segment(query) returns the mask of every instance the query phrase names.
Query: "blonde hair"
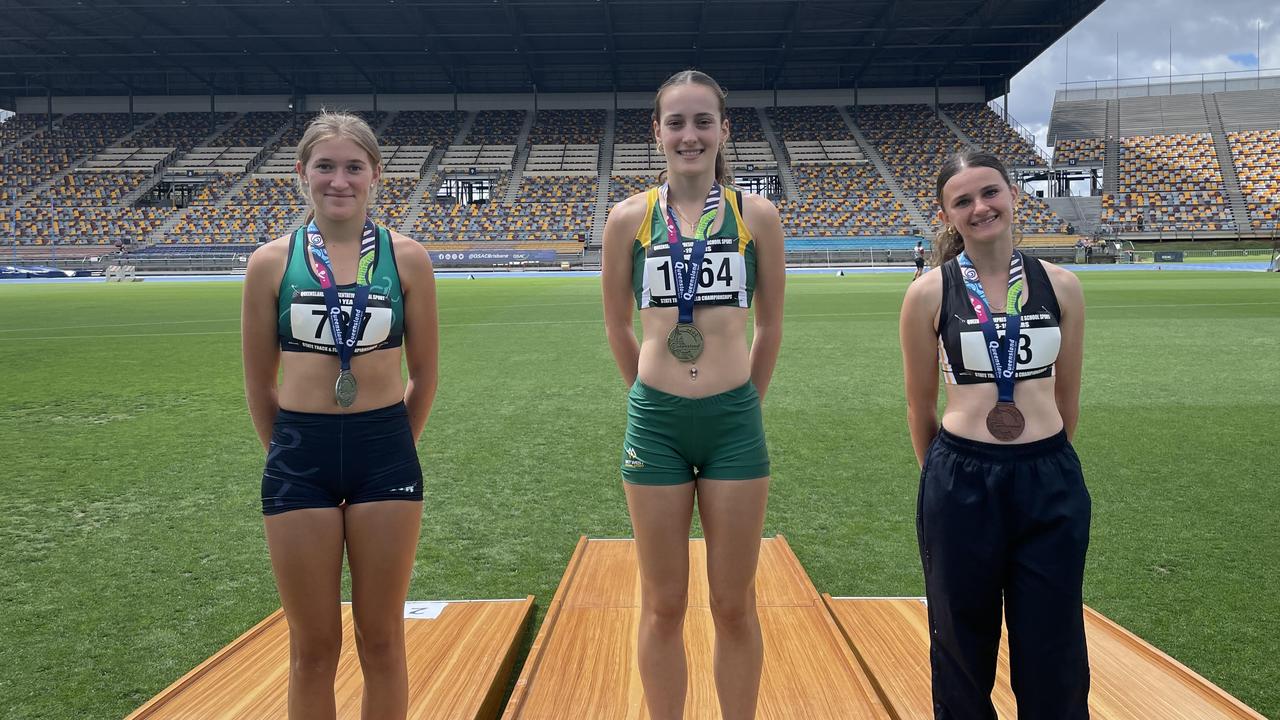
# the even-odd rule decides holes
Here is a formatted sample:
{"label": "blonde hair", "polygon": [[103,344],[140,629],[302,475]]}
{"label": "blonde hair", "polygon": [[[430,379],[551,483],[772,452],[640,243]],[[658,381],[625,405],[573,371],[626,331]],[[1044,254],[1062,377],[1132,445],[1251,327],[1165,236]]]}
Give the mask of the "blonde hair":
{"label": "blonde hair", "polygon": [[[712,90],[718,102],[718,109],[721,121],[726,119],[726,92],[715,80],[705,73],[695,70],[685,70],[672,75],[659,88],[654,98],[653,123],[661,125],[661,98],[665,90],[676,85],[692,84],[701,85]],[[715,180],[722,185],[731,185],[734,178],[726,160],[724,144],[719,144],[717,150],[715,165]],[[657,182],[661,183],[665,181],[667,173],[665,167],[659,174]]]}
{"label": "blonde hair", "polygon": [[[350,139],[369,156],[372,170],[380,167],[382,159],[377,139],[367,122],[358,116],[345,112],[333,112],[322,110],[320,114],[309,123],[296,149],[296,162],[300,167],[305,169],[315,146],[320,142],[337,138]],[[299,188],[308,206],[308,211],[304,222],[308,223],[314,218],[315,212],[309,193],[299,177]],[[376,186],[371,189],[369,200],[370,207],[376,198]]]}

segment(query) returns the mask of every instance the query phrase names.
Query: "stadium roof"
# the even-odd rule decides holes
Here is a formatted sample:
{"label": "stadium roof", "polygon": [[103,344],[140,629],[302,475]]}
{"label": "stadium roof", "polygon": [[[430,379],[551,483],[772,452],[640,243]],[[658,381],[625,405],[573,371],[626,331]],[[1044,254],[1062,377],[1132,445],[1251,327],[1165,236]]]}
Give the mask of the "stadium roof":
{"label": "stadium roof", "polygon": [[1100,0],[131,0],[0,0],[0,98],[21,96],[249,94],[486,93],[651,91],[673,71],[691,66],[707,71],[732,90],[807,89],[866,87],[985,86],[989,98],[1005,92],[1005,82],[1100,4]]}

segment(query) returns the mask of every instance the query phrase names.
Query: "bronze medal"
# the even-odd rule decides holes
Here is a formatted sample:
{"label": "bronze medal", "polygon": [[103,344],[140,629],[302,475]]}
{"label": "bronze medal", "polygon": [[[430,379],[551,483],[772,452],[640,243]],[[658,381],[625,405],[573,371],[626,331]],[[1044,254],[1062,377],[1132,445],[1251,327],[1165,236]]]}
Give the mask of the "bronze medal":
{"label": "bronze medal", "polygon": [[702,354],[704,347],[704,340],[702,334],[694,325],[686,323],[677,323],[668,335],[667,342],[668,348],[672,355],[682,362],[689,363],[693,362]]}
{"label": "bronze medal", "polygon": [[991,410],[986,419],[986,425],[992,436],[1001,441],[1011,441],[1017,438],[1023,433],[1025,426],[1025,420],[1022,414],[1013,402],[998,402]]}

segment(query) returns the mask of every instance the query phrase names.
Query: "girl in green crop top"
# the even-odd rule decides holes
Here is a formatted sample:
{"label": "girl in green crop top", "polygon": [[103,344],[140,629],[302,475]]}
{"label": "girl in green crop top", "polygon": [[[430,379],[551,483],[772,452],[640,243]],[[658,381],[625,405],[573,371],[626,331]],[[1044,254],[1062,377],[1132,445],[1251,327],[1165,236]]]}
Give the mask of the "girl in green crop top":
{"label": "girl in green crop top", "polygon": [[[761,409],[779,352],[785,275],[782,228],[776,208],[763,196],[743,194],[733,187],[723,148],[729,132],[722,88],[706,74],[688,70],[671,77],[658,91],[653,118],[654,137],[667,162],[657,188],[630,197],[614,207],[605,226],[602,277],[606,334],[620,372],[628,386],[628,426],[619,457],[641,570],[641,618],[638,631],[638,664],[648,710],[655,720],[682,718],[687,688],[682,631],[688,580],[688,537],[695,498],[705,533],[715,626],[715,674],[722,715],[726,718],[754,718],[764,652],[754,598],[754,581],[770,476]],[[644,339],[638,342],[632,325],[638,308]],[[753,339],[747,342],[747,321],[754,311]]]}
{"label": "girl in green crop top", "polygon": [[[290,719],[335,717],[334,681],[340,654],[340,575],[344,551],[352,571],[353,612],[364,678],[364,712],[371,717],[404,717],[409,703],[402,615],[422,516],[422,476],[416,446],[434,399],[437,370],[437,325],[434,282],[429,255],[421,244],[373,223],[368,217],[370,199],[381,174],[378,143],[367,123],[352,115],[324,113],[310,123],[298,147],[296,173],[311,210],[304,226],[255,250],[247,267],[242,312],[242,336],[245,386],[250,414],[266,455],[262,481],[262,503],[268,548],[290,634],[288,709]],[[408,381],[401,380],[402,358],[408,366]]]}

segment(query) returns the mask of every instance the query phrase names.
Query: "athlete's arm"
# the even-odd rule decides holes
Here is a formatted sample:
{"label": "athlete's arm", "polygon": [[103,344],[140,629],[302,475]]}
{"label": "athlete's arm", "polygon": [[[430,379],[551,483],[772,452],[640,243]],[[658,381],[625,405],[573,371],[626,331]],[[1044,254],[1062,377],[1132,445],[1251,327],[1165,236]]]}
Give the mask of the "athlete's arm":
{"label": "athlete's arm", "polygon": [[436,291],[433,270],[429,254],[423,244],[394,232],[392,234],[398,270],[404,290],[405,333],[404,344],[408,377],[404,397],[411,429],[415,442],[420,437],[429,416],[438,385],[438,351],[439,347]]}
{"label": "athlete's arm", "polygon": [[635,234],[643,219],[646,203],[644,195],[639,193],[616,205],[610,212],[605,225],[602,254],[602,294],[606,337],[621,374],[627,385],[633,384],[638,374],[639,346],[633,323],[634,298],[632,288],[632,246]]}
{"label": "athlete's arm", "polygon": [[918,463],[922,465],[928,447],[938,432],[937,401],[939,388],[938,371],[938,350],[936,324],[941,303],[941,270],[935,268],[911,283],[905,296],[900,317],[900,340],[903,358],[904,380],[907,403],[907,419],[913,447]]}
{"label": "athlete's arm", "polygon": [[777,210],[764,196],[752,194],[743,194],[744,221],[755,237],[757,257],[756,285],[753,302],[754,310],[754,331],[750,354],[751,379],[763,400],[770,383],[782,342],[785,274],[784,234]]}
{"label": "athlete's arm", "polygon": [[1044,262],[1056,296],[1061,314],[1059,325],[1061,341],[1054,371],[1055,381],[1054,386],[1055,400],[1069,440],[1073,438],[1079,415],[1079,399],[1081,386],[1085,314],[1083,293],[1079,280],[1073,273]]}
{"label": "athlete's arm", "polygon": [[277,381],[280,358],[276,324],[277,318],[278,290],[287,256],[290,237],[286,236],[264,245],[253,252],[247,265],[242,302],[242,353],[246,398],[251,419],[264,449],[268,448],[273,424],[279,409],[278,402]]}

